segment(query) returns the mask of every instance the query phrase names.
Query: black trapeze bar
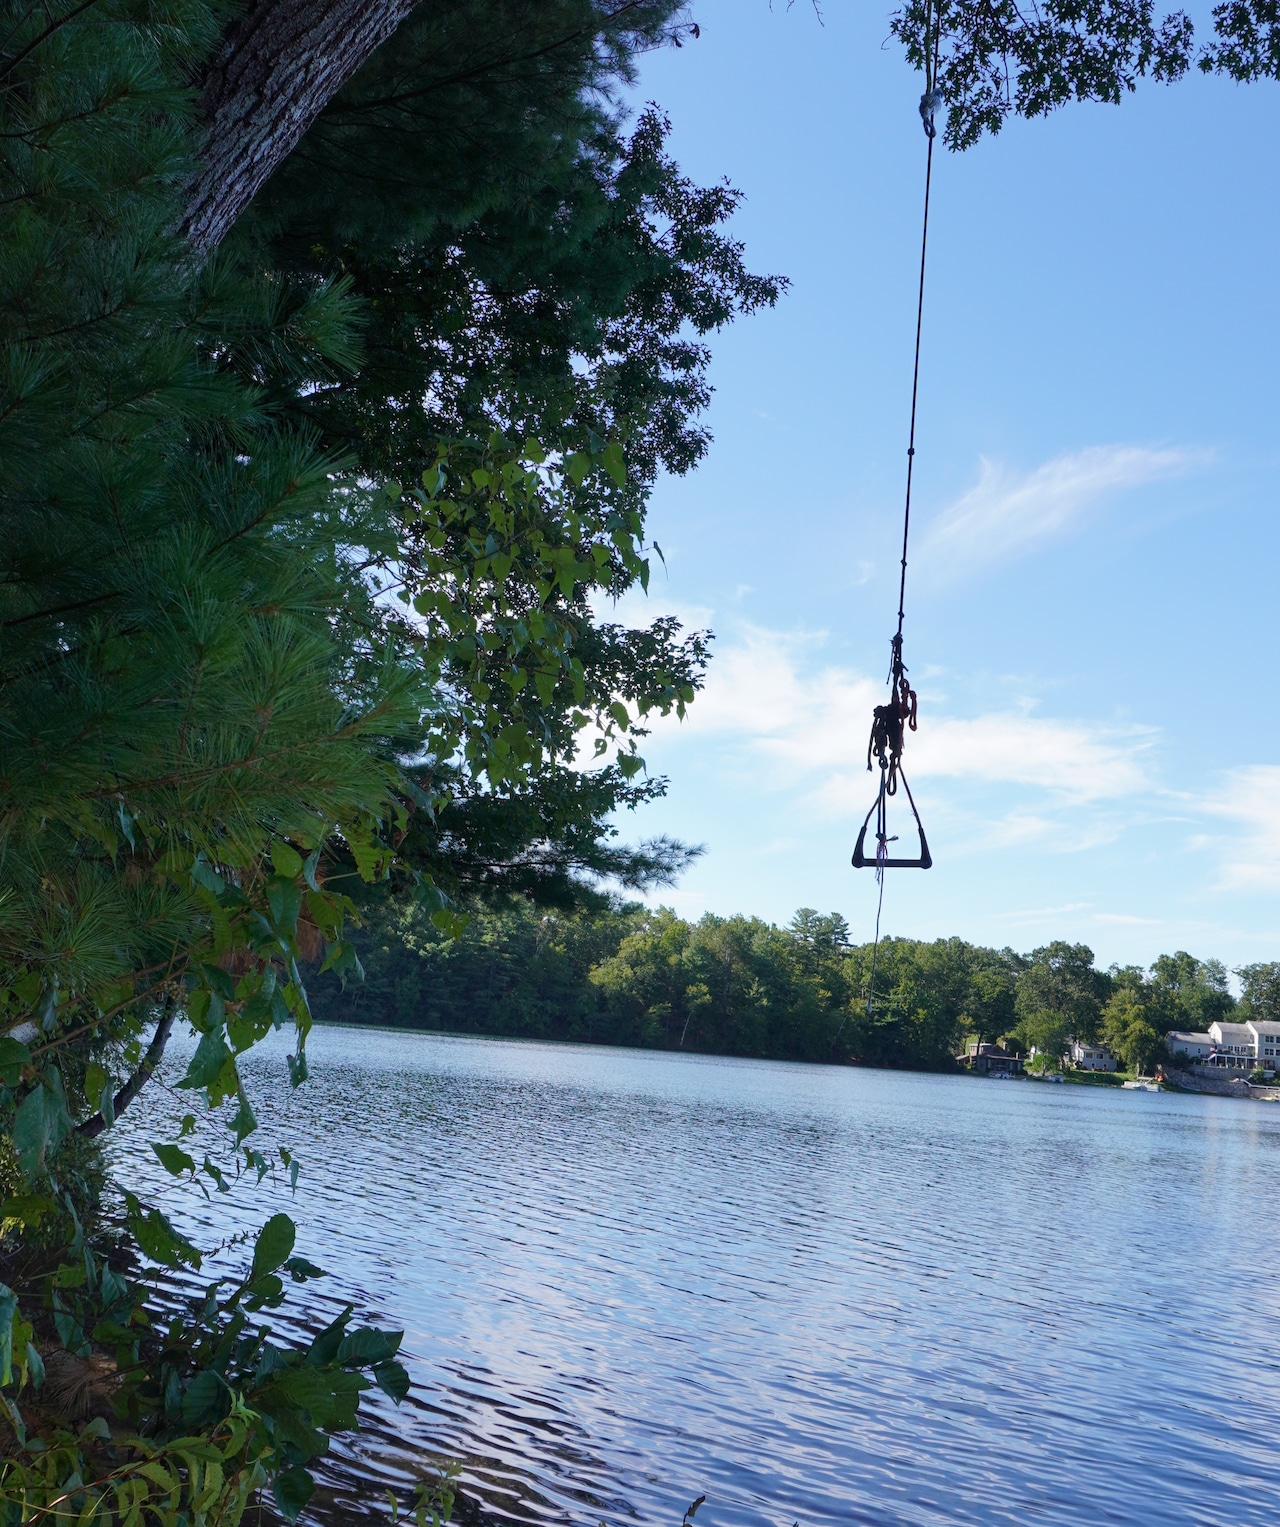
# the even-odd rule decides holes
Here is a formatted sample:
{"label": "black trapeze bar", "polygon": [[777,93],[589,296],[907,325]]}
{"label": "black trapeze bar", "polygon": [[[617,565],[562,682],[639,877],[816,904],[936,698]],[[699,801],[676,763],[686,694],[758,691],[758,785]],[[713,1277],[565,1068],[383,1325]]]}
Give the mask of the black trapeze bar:
{"label": "black trapeze bar", "polygon": [[869,810],[858,835],[851,862],[854,868],[871,867],[878,870],[890,868],[908,868],[929,869],[933,863],[924,829],[909,786],[904,774],[899,769],[898,776],[905,788],[919,838],[920,854],[914,858],[881,856],[880,852],[868,859],[864,853],[865,837],[873,814],[877,814],[877,844],[886,848],[888,843],[898,839],[886,835],[885,828],[886,776],[882,771],[881,792]]}

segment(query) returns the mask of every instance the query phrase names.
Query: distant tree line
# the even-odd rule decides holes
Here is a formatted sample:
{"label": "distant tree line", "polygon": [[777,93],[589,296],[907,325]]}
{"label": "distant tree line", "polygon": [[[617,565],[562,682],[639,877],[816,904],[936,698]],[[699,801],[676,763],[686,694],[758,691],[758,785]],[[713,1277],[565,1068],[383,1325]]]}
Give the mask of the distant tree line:
{"label": "distant tree line", "polygon": [[1217,1017],[1280,1016],[1280,962],[1242,967],[1243,997],[1233,997],[1223,962],[1178,952],[1158,958],[1149,970],[1132,965],[1099,970],[1090,947],[1058,940],[1024,955],[951,938],[927,942],[892,937],[880,943],[871,993],[872,946],[851,944],[845,918],[802,907],[785,928],[752,917],[706,915],[695,922],[635,904],[553,911],[516,898],[474,911],[459,938],[440,933],[426,910],[393,902],[369,909],[357,946],[365,977],[340,983],[330,972],[311,980],[312,1006],[318,1018],[468,1033],[812,1061],[839,1061],[918,1069],[947,1069],[968,1040],[1002,1040],[1020,1052],[1057,1057],[1071,1038],[1108,1043],[1128,1068],[1151,1066],[1162,1058],[1166,1030],[1202,1030]]}

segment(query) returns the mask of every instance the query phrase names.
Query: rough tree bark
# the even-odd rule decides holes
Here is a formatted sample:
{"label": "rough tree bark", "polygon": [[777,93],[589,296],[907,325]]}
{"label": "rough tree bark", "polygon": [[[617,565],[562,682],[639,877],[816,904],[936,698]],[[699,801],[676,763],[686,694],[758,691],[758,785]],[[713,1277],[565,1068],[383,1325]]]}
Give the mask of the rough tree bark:
{"label": "rough tree bark", "polygon": [[253,0],[232,25],[205,81],[201,107],[207,131],[200,168],[191,186],[182,230],[198,255],[216,247],[271,173],[296,146],[317,115],[378,46],[389,39],[419,0]]}

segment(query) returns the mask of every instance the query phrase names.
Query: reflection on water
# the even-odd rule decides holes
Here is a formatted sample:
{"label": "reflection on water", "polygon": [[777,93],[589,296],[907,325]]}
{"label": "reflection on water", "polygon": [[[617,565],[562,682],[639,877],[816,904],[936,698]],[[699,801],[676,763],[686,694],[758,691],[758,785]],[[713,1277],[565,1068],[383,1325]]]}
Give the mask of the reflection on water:
{"label": "reflection on water", "polygon": [[[386,1518],[384,1489],[402,1490],[440,1456],[462,1459],[471,1521],[676,1524],[694,1494],[708,1493],[697,1527],[818,1527],[822,1524],[1274,1524],[1280,1504],[1280,1295],[1273,1272],[1275,1208],[1280,1187],[1280,1109],[1229,1100],[325,1027],[310,1039],[313,1081],[290,1095],[279,1047],[248,1066],[263,1145],[286,1143],[304,1164],[296,1199],[272,1185],[210,1205],[170,1186],[165,1206],[203,1245],[284,1205],[300,1224],[298,1250],[333,1274],[310,1299],[311,1319],[354,1299],[359,1313],[404,1329],[415,1394],[399,1411],[383,1401],[367,1429],[335,1458],[320,1518],[336,1524]],[[135,1153],[189,1102],[156,1089],[121,1125],[119,1148]]]}

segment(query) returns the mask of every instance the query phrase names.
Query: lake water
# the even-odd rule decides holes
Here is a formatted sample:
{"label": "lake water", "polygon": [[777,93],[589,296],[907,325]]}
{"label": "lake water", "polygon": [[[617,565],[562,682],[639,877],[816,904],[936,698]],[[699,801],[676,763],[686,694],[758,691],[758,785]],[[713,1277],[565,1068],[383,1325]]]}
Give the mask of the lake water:
{"label": "lake water", "polygon": [[[351,1299],[360,1315],[403,1328],[415,1393],[398,1411],[383,1401],[356,1442],[336,1451],[319,1515],[328,1524],[387,1519],[382,1492],[421,1475],[441,1456],[463,1461],[464,1520],[676,1527],[693,1496],[708,1495],[696,1527],[823,1527],[827,1524],[1264,1524],[1280,1516],[1280,1287],[1276,1282],[1280,1107],[1215,1098],[323,1027],[309,1041],[313,1081],[290,1094],[280,1046],[247,1065],[263,1146],[286,1143],[303,1163],[296,1197],[270,1183],[209,1205],[153,1172],[168,1211],[207,1243],[284,1206],[300,1224],[298,1250],[331,1272],[308,1309],[312,1320]],[[189,1100],[157,1088],[120,1124],[118,1149],[139,1152]]]}

